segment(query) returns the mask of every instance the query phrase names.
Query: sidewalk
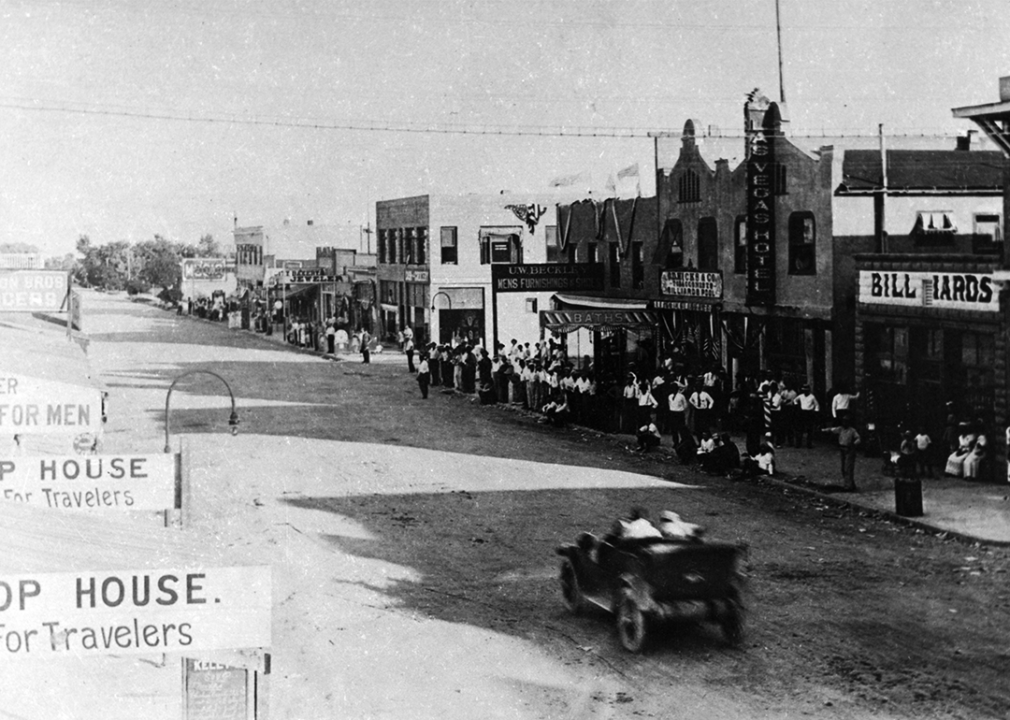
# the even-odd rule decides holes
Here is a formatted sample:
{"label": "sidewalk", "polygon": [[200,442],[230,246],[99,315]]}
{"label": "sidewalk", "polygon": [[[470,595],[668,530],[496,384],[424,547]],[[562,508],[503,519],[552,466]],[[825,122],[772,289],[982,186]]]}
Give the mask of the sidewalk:
{"label": "sidewalk", "polygon": [[[921,479],[924,515],[917,517],[907,517],[896,514],[895,479],[881,471],[881,460],[860,455],[856,463],[856,481],[858,492],[850,493],[831,492],[841,484],[840,460],[837,449],[832,445],[821,443],[810,450],[785,447],[776,449],[777,475],[771,481],[797,488],[831,501],[881,513],[894,520],[936,532],[943,532],[969,540],[990,544],[1010,546],[1010,484],[983,483],[941,476]],[[1003,476],[998,467],[996,475]]]}

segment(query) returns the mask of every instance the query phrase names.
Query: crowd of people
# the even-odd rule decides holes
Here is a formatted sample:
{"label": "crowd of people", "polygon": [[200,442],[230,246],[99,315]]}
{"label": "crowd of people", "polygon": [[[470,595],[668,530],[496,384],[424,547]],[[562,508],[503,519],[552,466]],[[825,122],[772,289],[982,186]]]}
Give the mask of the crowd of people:
{"label": "crowd of people", "polygon": [[[540,342],[499,344],[493,354],[480,345],[430,343],[418,352],[419,361],[415,367],[412,335],[406,334],[400,339],[410,372],[416,373],[422,396],[427,398],[431,387],[452,388],[460,393],[476,395],[482,404],[501,403],[516,404],[541,415],[541,422],[562,426],[570,423],[636,436],[639,451],[646,452],[668,442],[682,463],[696,463],[705,471],[718,474],[775,474],[775,448],[787,445],[812,447],[815,435],[823,429],[822,405],[807,385],[796,388],[767,374],[760,378],[739,377],[736,389],[729,389],[727,372],[713,364],[693,372],[670,356],[652,373],[631,368],[622,384],[612,377],[598,376],[591,358],[570,358],[561,345],[548,338]],[[831,397],[830,412],[833,420],[845,416],[858,395],[841,389]],[[743,432],[746,438],[744,449],[737,449],[729,431]]]}

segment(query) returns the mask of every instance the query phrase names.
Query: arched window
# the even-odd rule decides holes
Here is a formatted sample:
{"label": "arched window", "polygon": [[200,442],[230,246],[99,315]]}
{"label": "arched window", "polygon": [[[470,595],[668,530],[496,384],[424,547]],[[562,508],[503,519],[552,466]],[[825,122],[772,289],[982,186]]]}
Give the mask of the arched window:
{"label": "arched window", "polygon": [[678,202],[685,203],[696,202],[700,201],[700,182],[698,174],[692,170],[688,170],[678,179]]}

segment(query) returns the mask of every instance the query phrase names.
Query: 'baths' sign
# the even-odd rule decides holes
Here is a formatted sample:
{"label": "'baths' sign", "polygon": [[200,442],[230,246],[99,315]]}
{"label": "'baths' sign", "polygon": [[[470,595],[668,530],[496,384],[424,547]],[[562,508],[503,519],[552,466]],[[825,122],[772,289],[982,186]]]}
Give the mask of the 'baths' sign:
{"label": "'baths' sign", "polygon": [[859,274],[858,301],[867,304],[913,306],[994,312],[999,311],[998,288],[991,275],[976,273],[941,273],[925,271],[904,271],[892,272],[861,270]]}

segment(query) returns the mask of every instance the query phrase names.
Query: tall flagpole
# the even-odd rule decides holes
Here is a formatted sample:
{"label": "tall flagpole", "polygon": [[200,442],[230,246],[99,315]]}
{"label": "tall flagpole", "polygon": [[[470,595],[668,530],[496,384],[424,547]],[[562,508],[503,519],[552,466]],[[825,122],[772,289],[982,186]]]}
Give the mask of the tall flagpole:
{"label": "tall flagpole", "polygon": [[782,41],[780,15],[780,0],[775,0],[776,18],[777,43],[778,61],[780,96],[780,102],[783,104],[787,103],[784,89],[782,51]]}

